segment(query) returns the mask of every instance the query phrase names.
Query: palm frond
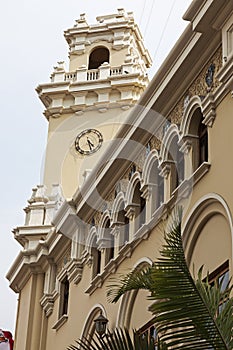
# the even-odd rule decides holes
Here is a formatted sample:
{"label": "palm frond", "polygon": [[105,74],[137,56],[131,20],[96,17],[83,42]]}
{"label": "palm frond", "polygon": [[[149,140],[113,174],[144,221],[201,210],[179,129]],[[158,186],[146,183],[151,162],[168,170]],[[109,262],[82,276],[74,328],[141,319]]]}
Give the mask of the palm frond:
{"label": "palm frond", "polygon": [[214,285],[210,285],[209,281],[209,277],[207,276],[206,280],[203,281],[202,274],[202,267],[199,272],[197,281],[196,282],[196,286],[207,306],[211,315],[215,321],[221,333],[223,338],[230,349],[233,349],[233,341],[232,337],[233,321],[232,313],[233,307],[233,300],[230,296],[232,289],[232,285],[230,288],[230,281],[225,288],[222,288],[223,280],[221,281],[219,286],[215,281]]}
{"label": "palm frond", "polygon": [[[127,329],[122,329],[118,328],[110,332],[109,330],[103,338],[97,335],[91,339],[84,338],[76,341],[77,345],[72,345],[68,347],[68,350],[128,350],[154,350],[154,344],[153,339],[149,340],[145,337],[141,337],[136,331],[133,331],[133,336],[131,337]],[[157,350],[167,350],[166,345],[161,345]]]}
{"label": "palm frond", "polygon": [[156,327],[160,335],[160,339],[166,343],[169,349],[205,349],[216,349],[220,350],[225,349],[232,349],[232,324],[233,320],[232,313],[232,301],[229,301],[222,311],[227,315],[227,327],[223,325],[223,315],[215,317],[219,303],[222,297],[221,293],[217,292],[217,285],[213,290],[199,280],[195,283],[189,271],[185,258],[182,241],[181,232],[181,211],[178,210],[169,229],[165,234],[165,243],[161,251],[161,256],[153,266],[143,271],[135,271],[116,281],[115,286],[111,285],[108,295],[112,302],[115,302],[127,291],[135,289],[147,289],[150,293],[149,299],[154,301],[150,308],[154,316]]}
{"label": "palm frond", "polygon": [[153,285],[153,281],[151,277],[152,275],[153,267],[147,267],[146,269],[142,270],[136,270],[129,273],[125,275],[121,275],[117,277],[117,279],[113,278],[111,279],[111,283],[108,287],[107,294],[108,301],[114,303],[118,301],[120,297],[128,291],[143,289],[152,292]]}

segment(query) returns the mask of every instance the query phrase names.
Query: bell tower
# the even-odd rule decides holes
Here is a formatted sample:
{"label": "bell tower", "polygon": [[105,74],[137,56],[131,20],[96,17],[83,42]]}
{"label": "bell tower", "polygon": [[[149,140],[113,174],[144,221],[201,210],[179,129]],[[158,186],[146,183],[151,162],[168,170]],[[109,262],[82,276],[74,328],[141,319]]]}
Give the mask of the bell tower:
{"label": "bell tower", "polygon": [[64,62],[58,62],[51,75],[51,82],[44,84],[40,84],[36,90],[45,107],[44,114],[49,123],[48,138],[45,159],[43,182],[50,191],[53,184],[61,184],[63,195],[67,198],[71,196],[83,182],[106,148],[114,137],[120,126],[124,122],[132,107],[136,102],[148,84],[147,69],[151,64],[151,58],[144,46],[141,34],[131,12],[126,13],[123,9],[118,9],[117,14],[96,17],[97,23],[89,25],[83,13],[73,27],[65,31],[64,35],[69,47],[69,66],[67,70]]}

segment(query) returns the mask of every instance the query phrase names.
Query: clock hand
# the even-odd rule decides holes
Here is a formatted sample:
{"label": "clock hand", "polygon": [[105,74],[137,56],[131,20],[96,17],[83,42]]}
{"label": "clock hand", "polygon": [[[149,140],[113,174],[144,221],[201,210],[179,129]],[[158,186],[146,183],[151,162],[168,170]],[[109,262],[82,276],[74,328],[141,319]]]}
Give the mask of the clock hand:
{"label": "clock hand", "polygon": [[92,149],[93,151],[94,145],[91,140],[87,137],[87,142],[91,151]]}

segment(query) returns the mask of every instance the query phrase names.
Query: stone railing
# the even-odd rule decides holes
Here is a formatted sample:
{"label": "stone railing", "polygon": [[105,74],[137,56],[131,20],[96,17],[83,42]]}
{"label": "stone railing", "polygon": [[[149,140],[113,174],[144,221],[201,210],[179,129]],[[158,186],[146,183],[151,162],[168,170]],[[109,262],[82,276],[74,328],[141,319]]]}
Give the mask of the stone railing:
{"label": "stone railing", "polygon": [[75,81],[77,79],[77,75],[76,72],[68,72],[70,73],[65,73],[64,80],[65,81]]}
{"label": "stone railing", "polygon": [[99,77],[99,70],[97,69],[93,70],[88,70],[87,73],[87,79],[85,80],[90,81],[97,80]]}
{"label": "stone railing", "polygon": [[118,66],[120,67],[114,67],[110,69],[110,76],[115,76],[123,74],[122,73],[122,66]]}
{"label": "stone railing", "polygon": [[98,69],[94,69],[88,70],[86,66],[84,65],[80,67],[75,71],[71,72],[65,72],[64,67],[58,66],[60,67],[55,67],[55,69],[51,76],[51,82],[74,82],[95,81],[101,79],[107,79],[110,77],[115,77],[120,75],[133,73],[134,69],[132,65],[128,65],[111,67],[109,63],[105,62]]}

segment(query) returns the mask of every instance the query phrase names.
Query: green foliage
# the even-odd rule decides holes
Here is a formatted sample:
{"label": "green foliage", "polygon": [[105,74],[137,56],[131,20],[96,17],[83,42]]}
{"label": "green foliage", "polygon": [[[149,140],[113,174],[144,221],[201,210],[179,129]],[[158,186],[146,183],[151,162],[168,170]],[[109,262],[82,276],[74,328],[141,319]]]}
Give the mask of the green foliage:
{"label": "green foliage", "polygon": [[[111,285],[108,292],[108,297],[110,301],[115,302],[125,293],[132,290],[147,289],[150,293],[149,299],[154,301],[149,310],[153,313],[155,325],[162,341],[166,343],[169,349],[205,349],[216,349],[220,350],[233,348],[232,337],[233,318],[232,314],[233,308],[233,303],[230,297],[230,289],[223,291],[216,285],[211,288],[207,282],[203,282],[200,273],[196,282],[193,279],[186,263],[183,247],[181,233],[181,212],[179,209],[176,213],[171,226],[165,234],[165,243],[162,249],[160,258],[150,267],[142,271],[134,271],[124,276],[122,276]],[[219,304],[224,298],[225,302],[221,313],[218,312]]]}
{"label": "green foliage", "polygon": [[[103,337],[96,335],[92,340],[85,339],[81,339],[76,342],[78,346],[72,345],[67,349],[70,350],[101,350],[105,349],[106,350],[154,350],[154,344],[153,340],[149,341],[146,337],[142,338],[135,330],[133,333],[133,337],[131,337],[127,329],[124,330],[120,329],[116,329],[110,333],[110,331]],[[159,349],[162,350],[166,350],[165,347]]]}
{"label": "green foliage", "polygon": [[[149,292],[148,298],[152,301],[150,309],[154,317],[153,321],[159,334],[158,350],[182,349],[199,350],[233,350],[233,338],[232,334],[233,324],[233,300],[230,296],[231,289],[228,284],[226,289],[222,291],[222,285],[209,286],[208,277],[203,281],[201,268],[196,281],[192,277],[186,262],[183,248],[181,232],[181,211],[177,210],[170,227],[165,234],[165,242],[161,251],[161,257],[152,266],[142,270],[136,270],[126,275],[115,278],[110,286],[107,294],[109,301],[116,303],[122,295],[129,291],[143,289]],[[153,342],[148,343],[147,339],[140,336],[134,331],[132,340],[127,330],[116,329],[102,338],[98,337],[91,340],[85,339],[77,341],[77,346],[70,346],[69,350],[151,350],[155,348]]]}

